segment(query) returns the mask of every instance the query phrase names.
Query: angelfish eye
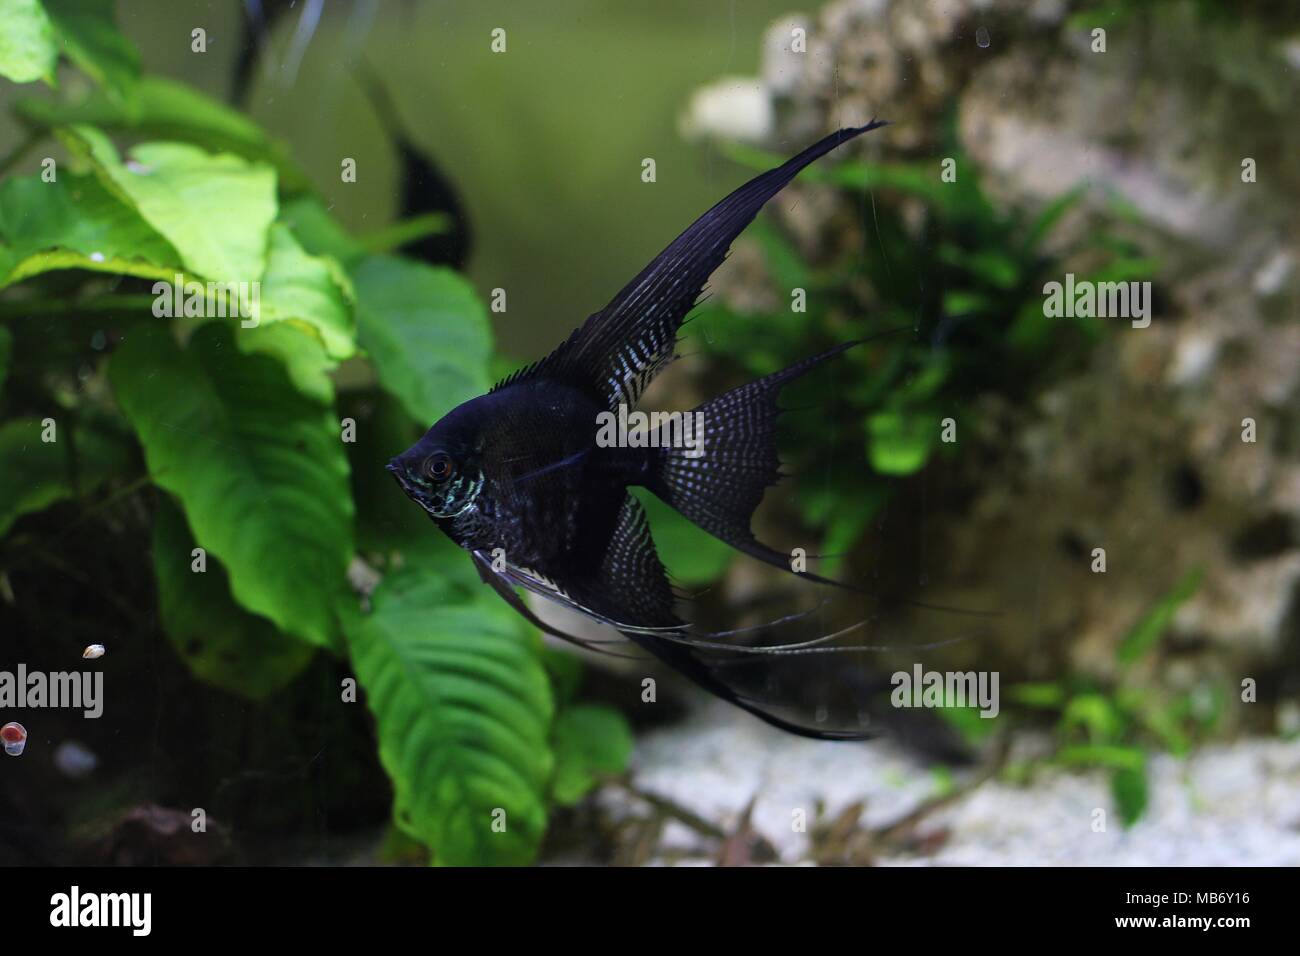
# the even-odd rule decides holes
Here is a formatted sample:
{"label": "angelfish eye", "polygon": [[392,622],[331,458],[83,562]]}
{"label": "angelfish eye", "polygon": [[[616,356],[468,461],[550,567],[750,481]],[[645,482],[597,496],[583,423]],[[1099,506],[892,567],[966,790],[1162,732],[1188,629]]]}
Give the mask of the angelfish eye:
{"label": "angelfish eye", "polygon": [[436,481],[443,481],[449,478],[455,470],[450,456],[443,452],[436,452],[425,461],[424,470],[427,476]]}

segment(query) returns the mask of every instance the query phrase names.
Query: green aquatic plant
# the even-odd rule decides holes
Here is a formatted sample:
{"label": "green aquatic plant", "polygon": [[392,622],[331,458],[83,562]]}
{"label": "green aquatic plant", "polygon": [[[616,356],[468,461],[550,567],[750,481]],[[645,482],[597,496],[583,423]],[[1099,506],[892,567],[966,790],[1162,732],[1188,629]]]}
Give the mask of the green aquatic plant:
{"label": "green aquatic plant", "polygon": [[[720,362],[733,355],[752,374],[768,373],[795,355],[808,354],[835,342],[902,326],[915,328],[917,335],[884,338],[875,357],[848,353],[835,377],[834,401],[815,422],[791,433],[791,454],[797,461],[818,449],[864,447],[869,468],[836,466],[827,481],[800,488],[798,501],[807,524],[828,528],[822,551],[835,556],[850,550],[902,479],[921,471],[935,455],[955,455],[960,443],[942,441],[945,419],[958,431],[967,427],[974,400],[990,392],[1018,398],[1078,367],[1105,332],[1103,319],[1046,317],[1043,286],[1064,276],[1066,262],[1078,255],[1088,265],[1078,279],[1115,282],[1150,276],[1157,265],[1133,242],[1103,227],[1067,248],[1048,248],[1054,227],[1079,204],[1081,189],[1072,190],[1034,212],[998,206],[983,192],[977,171],[957,142],[955,116],[948,123],[941,154],[952,161],[950,176],[939,159],[887,162],[854,161],[805,171],[800,179],[832,185],[851,196],[861,242],[820,264],[810,265],[777,226],[761,221],[750,234],[757,239],[782,308],[741,316],[716,300],[702,306],[693,327],[699,346]],[[729,156],[750,168],[766,168],[775,156],[749,147],[730,146]]]}
{"label": "green aquatic plant", "polygon": [[[602,774],[621,772],[630,754],[630,732],[617,712],[576,700],[572,681],[558,682],[536,634],[491,593],[465,578],[466,565],[408,510],[382,465],[448,409],[488,387],[492,342],[486,309],[465,277],[388,251],[442,225],[429,217],[356,238],[339,225],[283,146],[247,118],[177,81],[141,74],[137,52],[115,29],[111,1],[28,0],[7,4],[0,77],[55,86],[61,55],[95,83],[88,93],[20,99],[13,112],[28,134],[3,160],[0,187],[0,584],[13,604],[7,578],[38,556],[47,561],[102,510],[134,498],[152,526],[152,562],[160,627],[195,678],[255,700],[282,693],[322,654],[346,663],[356,677],[323,692],[339,708],[364,698],[394,794],[393,820],[443,864],[520,863],[536,856],[552,806],[576,802]],[[56,504],[65,506],[63,528],[30,521]],[[27,160],[39,171],[13,174]]]}

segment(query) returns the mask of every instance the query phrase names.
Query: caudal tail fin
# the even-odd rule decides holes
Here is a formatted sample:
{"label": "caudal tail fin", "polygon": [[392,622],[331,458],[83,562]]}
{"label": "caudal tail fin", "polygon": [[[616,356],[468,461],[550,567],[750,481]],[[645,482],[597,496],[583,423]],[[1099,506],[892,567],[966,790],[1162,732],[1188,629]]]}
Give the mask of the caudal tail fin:
{"label": "caudal tail fin", "polygon": [[692,448],[661,442],[656,472],[649,484],[650,490],[692,522],[733,547],[761,561],[822,583],[849,586],[808,572],[794,572],[789,556],[756,540],[751,529],[751,519],[767,488],[776,483],[781,476],[774,431],[781,410],[776,401],[783,386],[865,340],[850,341],[801,361],[785,369],[737,387],[697,407],[690,415],[703,424],[703,447]]}

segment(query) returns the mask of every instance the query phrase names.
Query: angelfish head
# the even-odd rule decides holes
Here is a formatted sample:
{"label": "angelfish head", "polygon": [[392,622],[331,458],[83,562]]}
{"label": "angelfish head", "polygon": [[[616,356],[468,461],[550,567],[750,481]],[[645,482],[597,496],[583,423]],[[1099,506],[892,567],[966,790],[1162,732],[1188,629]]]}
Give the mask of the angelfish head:
{"label": "angelfish head", "polygon": [[413,446],[390,460],[386,466],[406,495],[436,518],[454,518],[474,505],[483,487],[483,477],[471,442],[464,441],[449,424],[450,414],[433,427]]}

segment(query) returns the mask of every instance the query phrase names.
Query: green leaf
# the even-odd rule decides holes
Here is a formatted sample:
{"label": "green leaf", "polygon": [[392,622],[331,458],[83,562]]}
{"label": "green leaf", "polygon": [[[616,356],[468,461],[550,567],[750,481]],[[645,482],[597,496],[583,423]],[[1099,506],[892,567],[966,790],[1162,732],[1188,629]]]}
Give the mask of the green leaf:
{"label": "green leaf", "polygon": [[942,300],[942,309],[945,316],[949,318],[972,315],[978,315],[991,311],[995,306],[995,301],[984,293],[964,290],[945,291]]}
{"label": "green leaf", "polygon": [[869,460],[876,471],[882,474],[903,476],[914,473],[925,465],[937,434],[937,422],[929,415],[900,410],[886,410],[868,416],[867,423]]}
{"label": "green leaf", "polygon": [[990,718],[982,716],[979,708],[971,706],[954,706],[946,704],[936,710],[937,715],[956,730],[967,743],[976,744],[990,737],[998,728],[999,721],[997,717]]}
{"label": "green leaf", "polygon": [[346,446],[350,462],[353,499],[356,505],[356,545],[372,563],[390,568],[416,567],[441,578],[449,588],[449,600],[461,601],[482,596],[485,589],[468,554],[449,540],[403,492],[383,466],[389,459],[415,442],[425,429],[410,417],[396,399],[377,388],[346,393],[341,413],[356,420],[356,441]]}
{"label": "green leaf", "polygon": [[395,222],[387,226],[360,236],[357,241],[366,253],[388,253],[425,238],[448,233],[452,227],[452,218],[447,213],[426,213]]}
{"label": "green leaf", "polygon": [[334,385],[330,375],[338,366],[340,360],[356,353],[351,281],[333,259],[308,255],[285,224],[272,224],[267,269],[260,287],[257,325],[250,327],[241,321],[236,335],[240,349],[249,353],[264,353],[276,357],[285,367],[297,390],[323,405],[334,403]]}
{"label": "green leaf", "polygon": [[1201,583],[1201,569],[1194,569],[1183,577],[1173,590],[1160,599],[1157,603],[1125,637],[1117,649],[1117,660],[1124,665],[1130,665],[1150,651],[1172,622],[1177,611],[1195,592]]}
{"label": "green leaf", "polygon": [[374,594],[371,614],[344,614],[345,631],[352,661],[376,721],[381,759],[395,790],[395,818],[401,827],[431,848],[437,865],[522,864],[533,860],[546,824],[545,793],[554,766],[548,740],[554,705],[535,639],[528,637],[513,611],[490,595],[464,603],[447,603],[449,585],[441,577],[413,567],[386,577]]}
{"label": "green leaf", "polygon": [[736,553],[726,544],[699,528],[652,494],[638,488],[634,493],[645,509],[657,551],[672,578],[685,585],[697,585],[714,581],[724,573]]}
{"label": "green leaf", "polygon": [[215,321],[200,328],[183,351],[166,330],[145,324],[133,328],[110,361],[109,376],[120,405],[138,433],[153,481],[179,498],[198,541],[227,566],[234,598],[251,611],[269,617],[280,629],[328,646],[334,636],[332,603],[352,553],[352,504],[348,489],[347,464],[337,422],[329,412],[296,390],[284,369],[268,356],[243,354],[235,346],[230,328]]}
{"label": "green leaf", "polygon": [[[953,184],[943,182],[940,177],[942,170],[938,163],[886,164],[849,160],[833,166],[810,166],[801,171],[799,178],[805,181],[831,183],[856,192],[885,188],[893,189],[916,196],[936,205],[955,208],[964,191]],[[723,153],[734,161],[753,169],[769,170],[783,163],[789,157],[741,144],[723,144]]]}
{"label": "green leaf", "polygon": [[270,245],[265,277],[262,282],[260,318],[262,323],[289,321],[299,324],[319,338],[330,358],[343,359],[355,353],[355,330],[350,300],[351,286],[341,269],[329,259],[313,256],[305,252],[287,226],[277,223],[270,226]]}
{"label": "green leaf", "polygon": [[1026,230],[1021,247],[1021,255],[1034,253],[1063,215],[1076,205],[1086,192],[1086,187],[1081,185],[1074,188],[1051,201],[1040,211]]}
{"label": "green leaf", "polygon": [[124,99],[131,95],[140,76],[139,54],[133,45],[117,30],[114,20],[114,0],[43,0],[43,4],[57,32],[68,57],[116,98]]}
{"label": "green leaf", "polygon": [[214,152],[228,152],[254,161],[271,163],[276,169],[283,189],[290,192],[303,192],[311,187],[305,175],[292,160],[287,149],[241,113],[180,82],[148,73],[141,77],[132,95],[124,101],[99,89],[74,104],[47,99],[26,98],[16,103],[15,112],[29,128],[45,130],[81,124],[132,134],[136,137],[188,142]]}
{"label": "green leaf", "polygon": [[1061,719],[1062,729],[1067,733],[1079,727],[1085,728],[1090,741],[1094,743],[1108,743],[1118,739],[1123,727],[1123,719],[1110,699],[1102,694],[1090,693],[1081,693],[1070,699],[1064,708]]}
{"label": "green leaf", "polygon": [[161,624],[187,667],[200,679],[230,692],[261,700],[288,683],[306,667],[315,651],[314,647],[281,632],[265,618],[243,610],[231,598],[227,573],[213,557],[206,557],[206,571],[193,571],[195,543],[178,506],[164,494],[154,517],[153,551]]}
{"label": "green leaf", "polygon": [[56,182],[43,182],[39,176],[20,177],[0,182],[0,252],[8,253],[0,261],[0,287],[55,269],[75,268],[160,279],[172,279],[180,266],[180,254],[129,206],[121,202],[92,175],[61,172]]}
{"label": "green leaf", "polygon": [[23,515],[41,510],[58,500],[71,497],[74,493],[68,470],[68,454],[64,443],[42,441],[42,423],[37,418],[13,419],[0,425],[0,536],[6,533],[15,521]]}
{"label": "green leaf", "polygon": [[123,164],[110,140],[98,130],[81,124],[61,136],[70,148],[91,160],[107,186],[136,208],[140,215],[179,252],[183,265],[200,276],[222,282],[260,281],[266,267],[268,230],[276,214],[275,173],[270,167],[251,163],[230,154],[213,155],[188,144],[162,142],[141,144],[131,149],[129,162]]}
{"label": "green leaf", "polygon": [[352,272],[356,292],[359,342],[368,351],[382,386],[398,398],[417,421],[429,425],[455,406],[488,389],[487,364],[491,348],[491,337],[485,308],[466,279],[449,269],[432,267],[392,256],[378,255],[362,259]]}
{"label": "green leaf", "polygon": [[89,493],[106,480],[126,473],[130,465],[131,452],[127,440],[109,424],[84,420],[55,419],[53,434],[56,440],[48,442],[41,440],[46,429],[41,420],[21,417],[0,425],[0,537],[23,515],[39,511],[58,501]]}
{"label": "green leaf", "polygon": [[26,83],[41,79],[53,84],[58,52],[54,31],[46,12],[38,0],[0,0],[0,63],[0,74],[17,83]]}
{"label": "green leaf", "polygon": [[338,361],[327,354],[320,338],[304,325],[293,320],[259,324],[253,328],[238,327],[236,331],[236,342],[241,351],[248,353],[263,353],[274,357],[282,364],[297,390],[323,406],[331,406],[334,401],[334,384],[329,374],[338,367]]}
{"label": "green leaf", "polygon": [[553,734],[555,757],[555,772],[552,793],[556,802],[566,806],[575,804],[593,788],[601,776],[617,775],[625,772],[631,755],[633,742],[631,732],[622,714],[608,707],[592,705],[578,705],[564,708],[556,718]]}
{"label": "green leaf", "polygon": [[1019,283],[1021,276],[1021,266],[1017,260],[995,249],[968,250],[952,243],[943,243],[939,249],[939,257],[941,261],[967,271],[984,283],[1003,290],[1012,289]]}
{"label": "green leaf", "polygon": [[280,219],[291,229],[305,250],[313,255],[330,257],[347,267],[366,254],[365,248],[344,229],[330,214],[319,198],[312,196],[303,196],[286,203],[281,211]]}
{"label": "green leaf", "polygon": [[1074,766],[1093,766],[1121,770],[1140,770],[1145,764],[1145,754],[1140,748],[1107,744],[1105,745],[1087,745],[1063,748],[1057,755],[1057,759],[1064,764]]}
{"label": "green leaf", "polygon": [[1141,699],[1135,702],[1135,710],[1139,712],[1141,722],[1145,729],[1157,737],[1161,746],[1176,756],[1182,757],[1187,755],[1193,743],[1180,724],[1184,713],[1181,701],[1172,706],[1160,702],[1148,701],[1146,690],[1139,692]]}
{"label": "green leaf", "polygon": [[951,352],[944,351],[928,355],[920,361],[919,370],[899,388],[896,394],[913,404],[934,396],[947,380],[953,363]]}
{"label": "green leaf", "polygon": [[1014,685],[1007,690],[1012,700],[1024,706],[1040,709],[1059,709],[1064,706],[1066,699],[1066,689],[1058,682],[1032,682]]}
{"label": "green leaf", "polygon": [[1149,791],[1145,765],[1142,766],[1118,769],[1113,772],[1111,778],[1112,794],[1124,826],[1129,827],[1136,823],[1146,810],[1149,799]]}
{"label": "green leaf", "polygon": [[883,164],[857,161],[844,163],[828,172],[827,177],[841,186],[856,191],[863,191],[881,188],[892,189],[914,195],[936,205],[942,205],[950,201],[958,192],[952,184],[942,182],[940,165],[936,163],[912,164]]}
{"label": "green leaf", "polygon": [[[1024,303],[1020,308],[1007,334],[1006,341],[1011,348],[1027,351],[1043,349],[1053,341],[1068,320],[1045,315],[1042,300],[1035,300]],[[1073,320],[1078,324],[1080,320]]]}

